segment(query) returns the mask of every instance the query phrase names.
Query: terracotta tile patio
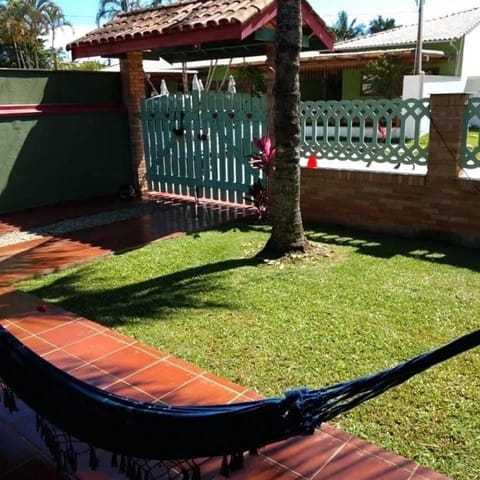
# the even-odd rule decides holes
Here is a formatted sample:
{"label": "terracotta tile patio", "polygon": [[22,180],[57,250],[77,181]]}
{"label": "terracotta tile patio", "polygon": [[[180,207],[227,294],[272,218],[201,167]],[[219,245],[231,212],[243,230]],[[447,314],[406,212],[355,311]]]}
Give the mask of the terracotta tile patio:
{"label": "terracotta tile patio", "polygon": [[[56,366],[79,378],[112,392],[143,400],[179,404],[204,404],[236,402],[260,398],[256,393],[211,374],[166,353],[160,352],[59,307],[45,304],[39,299],[8,286],[17,280],[123,250],[173,235],[210,227],[249,214],[239,208],[226,205],[205,204],[194,216],[195,205],[182,199],[156,198],[152,201],[171,202],[170,207],[137,219],[80,231],[63,238],[52,238],[27,244],[0,248],[0,299],[0,322],[27,345]],[[438,480],[447,478],[332,427],[325,425],[312,436],[290,439],[264,448],[256,455],[247,455],[244,469],[231,473],[232,480],[289,480],[298,479],[321,480]],[[35,430],[35,415],[29,408],[20,402],[20,411],[12,415],[0,407],[0,480],[58,480],[71,478],[57,471],[43,443]],[[65,208],[57,207],[9,216],[0,226],[0,232],[18,228],[31,228],[68,215]],[[99,470],[91,471],[82,462],[74,478],[82,480],[109,480],[125,478],[110,466],[109,458],[101,455]],[[220,479],[220,458],[203,460],[201,467],[202,478],[209,480]],[[87,202],[76,210],[81,215],[99,208],[113,208],[114,202],[102,201],[96,206]]]}

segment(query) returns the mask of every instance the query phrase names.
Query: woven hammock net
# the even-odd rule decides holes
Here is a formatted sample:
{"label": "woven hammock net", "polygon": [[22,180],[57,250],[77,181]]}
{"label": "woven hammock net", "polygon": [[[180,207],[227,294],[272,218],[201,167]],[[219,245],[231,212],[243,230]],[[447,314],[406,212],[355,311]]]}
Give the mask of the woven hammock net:
{"label": "woven hammock net", "polygon": [[421,354],[385,370],[349,381],[339,383],[318,389],[300,389],[287,391],[283,397],[234,404],[203,406],[169,406],[139,401],[107,392],[75,378],[44,360],[24,345],[4,328],[0,326],[0,387],[3,393],[3,405],[12,412],[16,410],[16,396],[22,399],[37,415],[37,428],[61,470],[72,472],[76,471],[78,455],[87,455],[90,468],[98,468],[97,448],[111,452],[111,465],[133,480],[152,480],[163,478],[200,480],[201,476],[198,458],[223,456],[222,473],[227,476],[230,471],[242,466],[244,452],[255,452],[258,448],[293,436],[311,434],[323,423],[377,396],[435,365],[480,345],[480,329],[429,352]]}

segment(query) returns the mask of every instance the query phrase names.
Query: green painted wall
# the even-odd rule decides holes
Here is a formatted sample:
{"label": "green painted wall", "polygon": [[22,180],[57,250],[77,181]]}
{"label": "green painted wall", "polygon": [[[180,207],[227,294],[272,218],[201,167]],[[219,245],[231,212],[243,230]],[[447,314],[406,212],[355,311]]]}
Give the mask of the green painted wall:
{"label": "green painted wall", "polygon": [[115,102],[122,101],[122,95],[120,77],[119,73],[109,72],[47,71],[12,70],[0,69],[0,104],[75,103]]}
{"label": "green painted wall", "polygon": [[361,75],[361,69],[343,69],[342,86],[342,100],[348,100],[357,99],[360,97]]}
{"label": "green painted wall", "polygon": [[[127,112],[122,112],[42,115],[19,117],[0,117],[0,212],[2,213],[43,205],[116,193],[120,185],[132,183],[130,147]],[[21,104],[102,103],[122,103],[120,75],[113,73],[85,72],[48,72],[0,71],[0,105]]]}
{"label": "green painted wall", "polygon": [[447,62],[443,62],[439,64],[432,63],[432,66],[439,68],[439,75],[454,76],[456,67],[456,59],[459,54],[460,56],[459,60],[461,63],[461,43],[459,39],[451,44],[446,42],[429,44],[429,43],[424,44],[424,49],[433,50],[439,50],[447,54],[451,57]]}
{"label": "green painted wall", "polygon": [[[456,61],[457,52],[461,52],[460,41],[456,41],[453,45],[444,42],[442,43],[424,44],[424,49],[435,50],[439,50],[448,54],[451,58],[447,62],[435,63],[433,60],[431,63],[425,64],[425,70],[427,70],[430,65],[433,68],[438,68],[438,75],[444,75],[451,76],[455,75]],[[361,77],[363,69],[360,68],[356,69],[343,69],[342,88],[342,100],[349,100],[361,98]]]}

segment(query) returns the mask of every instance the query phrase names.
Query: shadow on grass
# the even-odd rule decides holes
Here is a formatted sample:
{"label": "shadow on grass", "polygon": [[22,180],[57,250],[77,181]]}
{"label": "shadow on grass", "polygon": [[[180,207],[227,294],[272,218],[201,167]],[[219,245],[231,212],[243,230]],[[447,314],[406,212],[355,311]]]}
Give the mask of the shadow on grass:
{"label": "shadow on grass", "polygon": [[306,230],[308,240],[329,245],[351,246],[355,248],[358,253],[381,258],[391,258],[395,256],[403,256],[431,262],[469,269],[475,271],[480,271],[480,250],[478,249],[454,245],[438,241],[414,239],[353,229],[347,227],[318,225],[307,225]]}
{"label": "shadow on grass", "polygon": [[[469,269],[473,271],[480,271],[480,249],[471,247],[457,245],[443,241],[436,241],[429,239],[418,239],[403,237],[398,235],[377,233],[365,230],[335,225],[305,224],[305,232],[310,241],[328,245],[349,246],[355,248],[359,254],[373,256],[379,258],[391,258],[395,256],[403,256],[440,264]],[[270,226],[261,222],[242,221],[217,227],[215,231],[224,233],[233,230],[244,232],[250,232],[255,231],[269,233]]]}
{"label": "shadow on grass", "polygon": [[208,309],[235,308],[234,302],[226,296],[224,302],[205,300],[205,293],[223,289],[221,284],[215,282],[215,274],[243,267],[256,265],[260,262],[254,258],[240,258],[202,265],[135,283],[105,290],[86,291],[78,288],[78,284],[85,283],[88,279],[88,270],[80,270],[47,285],[30,291],[34,295],[48,300],[55,299],[65,308],[109,327],[117,327],[137,321],[144,321],[150,319],[157,321],[167,320],[171,311],[177,309]]}

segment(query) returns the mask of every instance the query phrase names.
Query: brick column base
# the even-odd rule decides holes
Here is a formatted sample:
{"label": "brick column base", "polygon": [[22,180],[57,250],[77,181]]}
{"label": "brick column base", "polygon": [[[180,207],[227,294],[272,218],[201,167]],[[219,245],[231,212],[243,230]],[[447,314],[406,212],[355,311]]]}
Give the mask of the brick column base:
{"label": "brick column base", "polygon": [[463,136],[465,106],[469,98],[468,94],[460,93],[462,94],[434,94],[430,96],[431,113],[430,134],[428,160],[428,170],[427,177],[429,181],[443,181],[447,179],[453,179],[457,178],[460,169],[459,162],[462,146]]}
{"label": "brick column base", "polygon": [[124,103],[128,111],[132,161],[132,170],[134,187],[137,193],[147,190],[146,168],[143,138],[141,115],[140,100],[145,97],[146,93],[145,84],[145,75],[143,70],[142,57],[142,52],[128,52],[120,62],[120,66],[122,82],[123,98]]}

